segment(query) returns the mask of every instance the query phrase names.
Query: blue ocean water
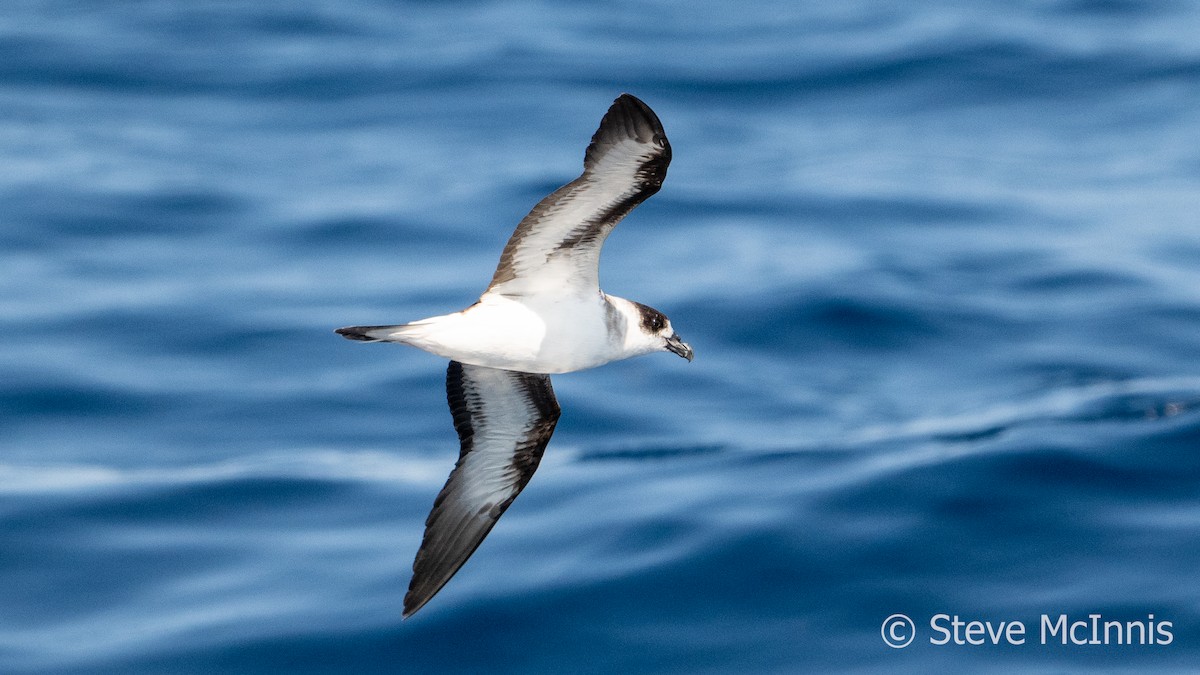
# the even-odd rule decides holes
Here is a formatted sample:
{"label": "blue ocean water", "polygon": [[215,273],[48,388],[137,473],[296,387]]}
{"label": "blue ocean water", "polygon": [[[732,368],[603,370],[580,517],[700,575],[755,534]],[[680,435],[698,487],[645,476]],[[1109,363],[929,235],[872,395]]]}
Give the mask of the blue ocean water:
{"label": "blue ocean water", "polygon": [[[1195,3],[1068,0],[892,3],[574,2],[60,2],[24,0],[0,8],[0,672],[12,673],[193,672],[1185,672],[1200,663],[1200,35]],[[584,146],[608,104],[623,90],[639,95],[662,117],[676,156],[663,190],[629,216],[606,245],[604,289],[661,308],[698,353],[694,364],[661,354],[554,378],[564,414],[537,476],[461,573],[415,618],[400,622],[401,602],[425,517],[458,452],[443,394],[444,361],[408,348],[347,343],[331,332],[338,325],[408,321],[468,306],[485,286],[512,227],[541,196],[578,174]],[[1041,621],[1170,622],[1168,645],[1040,642]],[[1025,644],[937,644],[936,615],[1026,626]],[[916,623],[910,646],[889,648],[884,619],[901,612]]]}

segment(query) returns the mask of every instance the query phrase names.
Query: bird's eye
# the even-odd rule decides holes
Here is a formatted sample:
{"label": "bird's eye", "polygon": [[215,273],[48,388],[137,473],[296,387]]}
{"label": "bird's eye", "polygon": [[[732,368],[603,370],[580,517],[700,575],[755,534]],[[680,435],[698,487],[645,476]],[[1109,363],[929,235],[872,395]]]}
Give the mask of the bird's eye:
{"label": "bird's eye", "polygon": [[642,329],[652,334],[656,334],[660,332],[667,326],[668,322],[665,316],[660,312],[649,307],[638,304],[638,307],[641,313],[640,322]]}

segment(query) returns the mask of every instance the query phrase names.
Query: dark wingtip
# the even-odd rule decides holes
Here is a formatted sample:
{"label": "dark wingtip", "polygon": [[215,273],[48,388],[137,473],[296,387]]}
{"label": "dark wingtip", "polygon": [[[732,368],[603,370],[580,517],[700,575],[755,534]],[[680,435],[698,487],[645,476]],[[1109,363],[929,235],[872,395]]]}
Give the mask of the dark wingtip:
{"label": "dark wingtip", "polygon": [[439,586],[432,592],[425,592],[418,596],[413,589],[409,589],[405,596],[401,619],[405,620],[410,618],[427,604],[432,598],[444,585]]}
{"label": "dark wingtip", "polygon": [[618,111],[627,118],[645,125],[651,133],[665,137],[665,132],[659,119],[652,109],[644,102],[632,94],[622,93],[613,103],[605,117],[606,118]]}
{"label": "dark wingtip", "polygon": [[619,135],[636,139],[642,142],[648,142],[657,137],[665,139],[665,132],[660,120],[652,109],[644,102],[632,94],[622,93],[612,104],[602,119],[596,137],[602,138],[612,135]]}
{"label": "dark wingtip", "polygon": [[428,598],[418,604],[413,600],[411,600],[411,593],[405,595],[404,604],[401,617],[403,621],[412,617],[428,600]]}
{"label": "dark wingtip", "polygon": [[624,139],[633,139],[640,143],[657,144],[660,149],[658,153],[664,165],[670,161],[671,149],[661,122],[652,109],[637,97],[624,92],[615,100],[601,120],[599,127],[593,136],[585,155],[585,168],[592,166],[595,157],[602,147],[617,143]]}

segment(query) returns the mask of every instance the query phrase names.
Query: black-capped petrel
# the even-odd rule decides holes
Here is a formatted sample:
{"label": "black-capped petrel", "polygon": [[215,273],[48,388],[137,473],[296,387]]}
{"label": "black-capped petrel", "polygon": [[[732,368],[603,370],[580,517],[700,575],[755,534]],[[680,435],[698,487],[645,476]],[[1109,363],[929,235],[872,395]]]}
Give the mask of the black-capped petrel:
{"label": "black-capped petrel", "polygon": [[434,502],[413,567],[413,576],[404,601],[403,617],[411,616],[429,601],[465,563],[534,474],[561,413],[548,374],[572,372],[651,352],[669,351],[691,361],[694,351],[679,338],[666,316],[649,306],[603,293],[597,284],[601,246],[620,220],[662,186],[671,157],[671,148],[657,115],[638,98],[624,93],[609,108],[585,153],[583,174],[546,197],[521,221],[505,247],[490,285],[476,303],[461,311],[400,325],[345,327],[335,331],[350,340],[409,344],[450,360],[446,383],[448,402],[461,446],[458,462]]}

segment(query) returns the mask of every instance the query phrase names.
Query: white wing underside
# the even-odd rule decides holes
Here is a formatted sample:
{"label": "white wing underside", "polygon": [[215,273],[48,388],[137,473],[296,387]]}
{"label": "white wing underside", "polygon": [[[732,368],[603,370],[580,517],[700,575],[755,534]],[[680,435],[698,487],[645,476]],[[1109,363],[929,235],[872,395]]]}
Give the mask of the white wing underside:
{"label": "white wing underside", "polygon": [[415,613],[444,586],[473,553],[533,475],[556,424],[560,411],[548,376],[467,365],[452,361],[447,372],[447,397],[461,445],[459,459],[427,518],[424,538],[413,565],[413,575],[405,601],[404,616]]}
{"label": "white wing underside", "polygon": [[614,102],[604,117],[587,150],[582,175],[545,198],[521,221],[502,253],[500,263],[487,292],[511,296],[524,296],[544,294],[593,294],[599,290],[598,270],[601,247],[617,223],[634,208],[660,188],[671,158],[671,149],[658,118],[649,107],[631,95],[624,94]]}

